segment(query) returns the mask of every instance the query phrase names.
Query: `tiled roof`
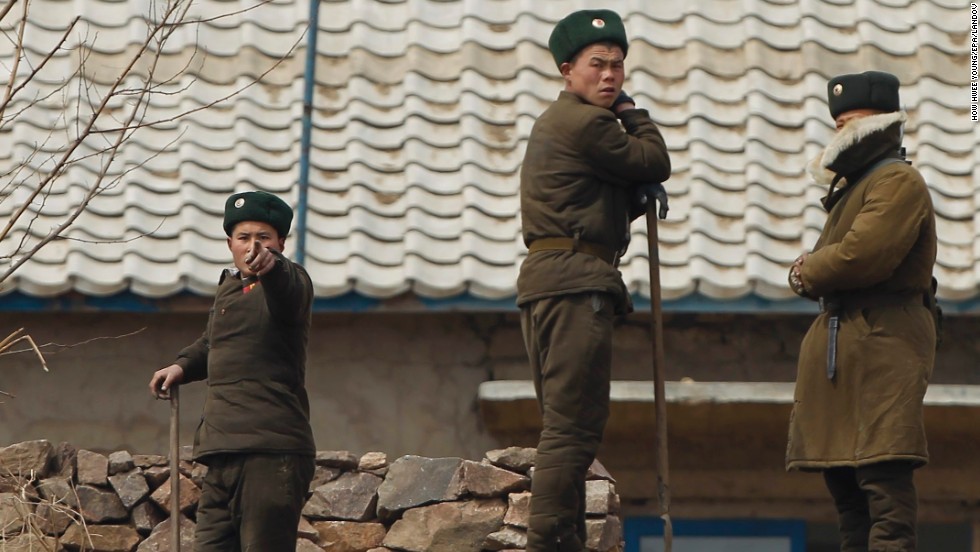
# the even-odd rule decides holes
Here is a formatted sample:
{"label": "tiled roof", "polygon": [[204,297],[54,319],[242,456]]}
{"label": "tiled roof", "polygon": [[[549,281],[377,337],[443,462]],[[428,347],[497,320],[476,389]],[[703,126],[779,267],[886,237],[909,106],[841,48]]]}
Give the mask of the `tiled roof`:
{"label": "tiled roof", "polygon": [[[969,12],[959,0],[744,0],[586,2],[573,0],[325,0],[320,6],[305,263],[321,299],[353,292],[382,299],[408,291],[429,299],[464,295],[493,299],[511,297],[524,251],[519,228],[518,174],[526,139],[536,116],[556,97],[561,83],[545,45],[553,24],[574,9],[609,6],[623,15],[631,41],[626,88],[661,126],[673,158],[670,217],[660,227],[663,294],[668,300],[697,295],[720,300],[754,296],[778,300],[792,297],[785,284],[786,266],[816,239],[825,217],[817,202],[826,191],[807,180],[803,167],[833,135],[823,93],[828,76],[874,68],[895,72],[902,81],[902,98],[910,116],[905,138],[910,155],[931,186],[938,215],[940,296],[950,302],[975,299],[980,281],[980,207],[980,126],[970,120]],[[52,242],[0,289],[48,297],[71,290],[97,296],[126,291],[159,298],[183,291],[210,293],[229,258],[220,222],[223,200],[231,191],[262,188],[297,204],[307,3],[277,0],[240,14],[181,29],[167,45],[161,71],[187,70],[165,94],[155,96],[147,118],[167,119],[230,94],[285,55],[287,60],[263,79],[219,106],[134,134],[110,175],[120,181],[94,200],[63,240]],[[34,61],[78,12],[86,24],[89,47],[85,76],[103,86],[139,38],[146,3],[111,0],[34,0],[25,43]],[[58,149],[58,135],[74,123],[61,95],[44,96],[77,68],[78,51],[65,50],[47,67],[29,96],[45,99],[0,126],[0,174],[25,160],[35,143],[46,153]],[[16,242],[40,238],[81,200],[82,185],[100,170],[97,156],[74,165],[0,247],[0,255],[9,255]],[[645,297],[649,292],[643,220],[637,222],[621,269],[630,289]],[[196,1],[196,16],[240,10],[251,2]],[[27,191],[21,187],[0,202],[0,215],[5,221]],[[9,40],[0,41],[0,67],[11,68],[14,54]],[[77,78],[63,92],[73,99],[85,94]],[[27,165],[42,168],[47,155],[36,156]]]}

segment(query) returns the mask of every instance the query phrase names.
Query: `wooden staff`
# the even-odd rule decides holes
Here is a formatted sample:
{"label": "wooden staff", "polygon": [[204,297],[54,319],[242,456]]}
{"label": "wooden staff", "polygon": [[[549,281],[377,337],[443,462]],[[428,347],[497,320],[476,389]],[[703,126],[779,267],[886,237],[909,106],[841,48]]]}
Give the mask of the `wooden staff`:
{"label": "wooden staff", "polygon": [[179,471],[180,456],[179,451],[179,385],[173,384],[170,390],[170,482],[171,486],[170,509],[171,533],[171,551],[180,552],[181,547],[180,530]]}
{"label": "wooden staff", "polygon": [[[659,263],[658,215],[656,202],[652,196],[648,196],[646,220],[647,229],[650,288],[650,303],[652,319],[651,328],[653,347],[653,365],[656,423],[654,444],[656,457],[657,485],[661,517],[664,521],[664,552],[671,552],[673,536],[672,524],[669,513],[670,507],[670,492],[665,388],[663,330],[662,321],[661,289]],[[665,218],[667,209],[661,208],[660,218]]]}

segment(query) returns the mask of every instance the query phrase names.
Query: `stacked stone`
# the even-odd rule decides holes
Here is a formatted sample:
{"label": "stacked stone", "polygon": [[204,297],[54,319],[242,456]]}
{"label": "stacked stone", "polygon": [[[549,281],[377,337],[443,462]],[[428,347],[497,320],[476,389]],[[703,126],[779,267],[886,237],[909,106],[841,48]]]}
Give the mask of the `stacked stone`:
{"label": "stacked stone", "polygon": [[[385,453],[371,452],[359,457],[346,451],[318,452],[315,475],[299,527],[298,552],[444,552],[516,551],[525,548],[534,449],[512,448],[491,451],[479,462],[455,458],[402,457],[389,464]],[[32,441],[0,448],[0,550],[14,552],[33,550],[111,552],[153,552],[170,550],[169,469],[166,457],[115,452],[107,456],[63,444],[57,447],[46,441]],[[587,484],[588,548],[596,552],[621,551],[622,526],[618,516],[619,500],[610,474],[597,462],[591,467]],[[206,466],[189,461],[190,450],[184,448],[180,464],[181,550],[192,551],[195,510]]]}

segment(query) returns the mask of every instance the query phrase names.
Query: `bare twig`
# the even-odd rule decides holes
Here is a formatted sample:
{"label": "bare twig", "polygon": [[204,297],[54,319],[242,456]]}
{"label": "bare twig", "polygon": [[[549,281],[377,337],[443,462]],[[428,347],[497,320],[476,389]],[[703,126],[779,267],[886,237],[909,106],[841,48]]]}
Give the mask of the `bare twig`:
{"label": "bare twig", "polygon": [[17,342],[26,341],[30,344],[31,348],[26,350],[33,350],[37,356],[45,372],[49,371],[44,357],[34,341],[29,334],[19,335],[24,331],[24,327],[13,332],[0,343],[0,356]]}
{"label": "bare twig", "polygon": [[[40,345],[39,349],[45,349],[49,347],[57,347],[56,351],[48,351],[47,354],[52,355],[57,354],[65,350],[92,343],[97,341],[108,340],[116,340],[134,336],[148,329],[144,327],[128,333],[115,336],[100,336],[72,344],[62,344],[51,342]],[[0,357],[7,355],[21,353],[30,351],[32,349],[23,349],[7,351],[0,347]]]}
{"label": "bare twig", "polygon": [[[0,20],[12,13],[19,17],[3,34],[0,40],[16,41],[11,74],[3,89],[0,105],[0,128],[4,128],[43,102],[50,102],[59,91],[63,95],[65,107],[43,141],[25,154],[19,154],[20,162],[0,174],[0,204],[19,189],[25,193],[16,195],[17,204],[0,229],[0,243],[7,242],[14,230],[22,234],[13,239],[0,257],[5,266],[0,272],[0,284],[54,240],[67,239],[90,243],[128,242],[158,230],[123,240],[90,240],[64,236],[97,196],[124,183],[124,178],[170,148],[177,139],[119,170],[121,152],[137,130],[168,125],[235,98],[265,79],[291,57],[307,35],[302,32],[284,55],[273,60],[270,66],[232,91],[197,107],[161,113],[150,112],[153,97],[183,94],[196,80],[189,69],[208,55],[197,39],[193,42],[189,57],[169,74],[161,76],[166,43],[188,25],[200,25],[238,16],[275,1],[265,0],[241,9],[203,17],[191,15],[192,0],[168,0],[151,2],[145,21],[146,33],[122,59],[121,67],[106,78],[96,78],[91,60],[96,50],[92,45],[99,35],[85,31],[75,44],[66,46],[79,28],[80,17],[73,18],[53,45],[36,55],[39,61],[33,61],[24,41],[31,0],[9,0],[0,7]],[[79,166],[93,175],[69,186],[81,186],[85,191],[67,211],[53,220],[46,208],[49,195],[61,193],[55,183]],[[61,75],[55,88],[28,86],[67,49],[78,53],[71,75]],[[23,90],[38,90],[24,107]],[[31,67],[25,76],[18,77],[18,68]],[[51,227],[39,231],[41,221]]]}

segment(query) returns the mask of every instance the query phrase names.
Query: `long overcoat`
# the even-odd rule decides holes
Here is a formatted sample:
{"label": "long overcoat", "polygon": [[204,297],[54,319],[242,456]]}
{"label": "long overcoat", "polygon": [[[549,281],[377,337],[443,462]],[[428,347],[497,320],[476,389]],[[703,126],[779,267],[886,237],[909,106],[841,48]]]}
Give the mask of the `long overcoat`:
{"label": "long overcoat", "polygon": [[787,469],[820,469],[842,466],[857,466],[892,460],[906,460],[920,465],[929,461],[923,419],[923,399],[933,367],[936,339],[933,312],[926,301],[931,295],[931,278],[936,255],[935,215],[927,187],[919,172],[905,162],[876,164],[900,146],[904,113],[878,114],[849,122],[808,169],[818,182],[827,182],[838,174],[854,181],[841,180],[841,188],[824,201],[830,213],[816,246],[803,263],[802,276],[809,298],[845,298],[840,316],[835,378],[828,378],[828,311],[819,314],[802,341],[786,459]]}

